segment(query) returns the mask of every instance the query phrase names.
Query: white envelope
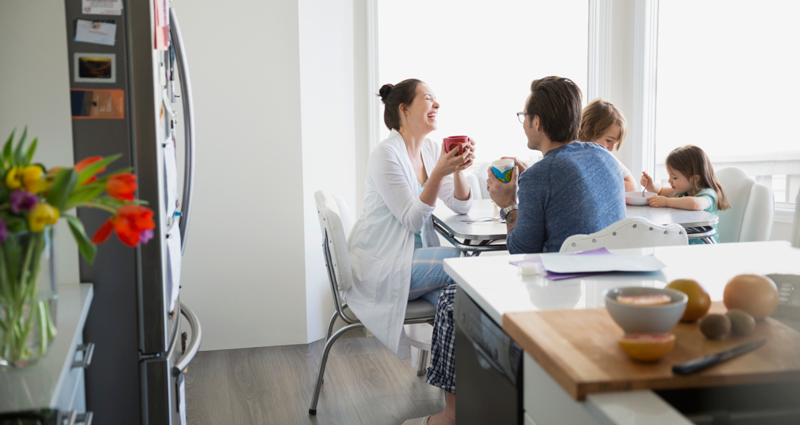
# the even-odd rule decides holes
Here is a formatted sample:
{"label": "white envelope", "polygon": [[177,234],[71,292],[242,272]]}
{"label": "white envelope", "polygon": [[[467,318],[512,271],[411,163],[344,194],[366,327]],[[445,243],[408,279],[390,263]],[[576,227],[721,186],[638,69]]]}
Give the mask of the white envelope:
{"label": "white envelope", "polygon": [[181,250],[181,237],[179,227],[179,220],[178,218],[168,233],[167,244],[167,261],[169,266],[167,271],[168,279],[168,283],[167,290],[170,301],[169,310],[171,314],[175,309],[179,293],[182,255]]}
{"label": "white envelope", "polygon": [[175,148],[175,141],[172,135],[165,141],[164,154],[165,180],[165,216],[168,222],[173,215],[177,208],[178,192],[178,185],[177,166]]}
{"label": "white envelope", "polygon": [[542,254],[540,258],[545,269],[550,272],[559,273],[587,273],[610,272],[649,272],[662,270],[665,266],[662,262],[652,255],[645,256],[641,255],[580,255],[558,254]]}

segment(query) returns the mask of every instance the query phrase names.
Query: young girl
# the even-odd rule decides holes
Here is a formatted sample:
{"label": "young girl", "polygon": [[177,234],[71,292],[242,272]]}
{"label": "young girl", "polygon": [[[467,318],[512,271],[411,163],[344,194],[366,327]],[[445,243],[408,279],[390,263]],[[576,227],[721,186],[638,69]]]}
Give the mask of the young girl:
{"label": "young girl", "polygon": [[[701,210],[718,215],[718,211],[725,210],[730,207],[723,189],[716,177],[713,168],[709,159],[703,150],[697,146],[687,145],[673,150],[666,158],[666,168],[668,173],[671,190],[654,184],[653,179],[644,171],[640,182],[648,191],[656,193],[656,196],[648,198],[649,206],[654,207],[669,207],[688,210]],[[702,244],[700,239],[690,239],[690,244]],[[718,235],[714,234],[713,239],[718,242]]]}
{"label": "young girl", "polygon": [[[627,124],[623,115],[615,105],[598,97],[591,102],[583,109],[578,136],[578,141],[596,143],[606,148],[610,152],[619,148],[624,141],[627,129]],[[625,192],[636,190],[636,184],[631,172],[617,159],[624,182]]]}

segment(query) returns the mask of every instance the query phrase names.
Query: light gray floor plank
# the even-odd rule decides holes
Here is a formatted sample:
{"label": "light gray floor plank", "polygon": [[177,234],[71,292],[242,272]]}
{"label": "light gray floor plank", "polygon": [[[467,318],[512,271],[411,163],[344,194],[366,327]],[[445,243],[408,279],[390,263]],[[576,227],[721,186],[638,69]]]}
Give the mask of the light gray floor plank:
{"label": "light gray floor plank", "polygon": [[229,350],[199,353],[187,374],[187,399],[189,423],[193,425],[220,424],[242,425],[259,424],[275,424],[398,425],[408,419],[436,413],[444,408],[444,396],[442,391],[426,384],[423,377],[417,377],[408,360],[401,361],[374,338],[365,338],[361,332],[353,331],[339,338],[331,351],[316,416],[309,415],[308,410],[323,347],[323,340],[306,345]]}

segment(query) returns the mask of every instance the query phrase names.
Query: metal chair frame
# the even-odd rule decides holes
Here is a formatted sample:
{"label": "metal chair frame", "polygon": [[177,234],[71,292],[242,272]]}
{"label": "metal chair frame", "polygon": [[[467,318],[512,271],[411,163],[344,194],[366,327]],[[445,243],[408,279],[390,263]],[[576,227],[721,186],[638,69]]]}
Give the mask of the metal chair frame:
{"label": "metal chair frame", "polygon": [[[323,251],[326,264],[326,268],[336,309],[332,315],[327,328],[326,339],[321,360],[317,379],[309,412],[312,415],[316,415],[317,407],[328,356],[332,347],[336,340],[344,334],[355,329],[364,328],[364,325],[357,319],[349,317],[344,311],[347,306],[346,302],[342,301],[336,276],[331,266],[333,262],[329,244],[327,229],[323,228]],[[409,319],[405,319],[403,324],[409,324],[430,323],[436,318],[433,316]],[[337,317],[341,319],[348,324],[336,332],[332,334]],[[417,374],[419,375],[427,356],[427,352],[421,352]]]}

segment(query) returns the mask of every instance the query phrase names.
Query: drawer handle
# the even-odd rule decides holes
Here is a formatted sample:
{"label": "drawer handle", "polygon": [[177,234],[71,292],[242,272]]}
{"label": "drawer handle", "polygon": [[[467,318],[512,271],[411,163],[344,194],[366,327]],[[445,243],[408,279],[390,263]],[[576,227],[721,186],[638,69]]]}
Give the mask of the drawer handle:
{"label": "drawer handle", "polygon": [[78,361],[73,361],[71,368],[81,368],[85,369],[89,367],[91,363],[93,354],[95,347],[95,343],[91,343],[87,344],[78,346],[76,350],[76,354],[79,352],[83,352],[82,360]]}
{"label": "drawer handle", "polygon": [[[78,424],[91,425],[93,418],[93,412],[89,411],[88,412],[79,414],[77,411],[70,411],[66,416],[67,421],[67,425],[74,425]],[[61,423],[63,424],[63,418]]]}

